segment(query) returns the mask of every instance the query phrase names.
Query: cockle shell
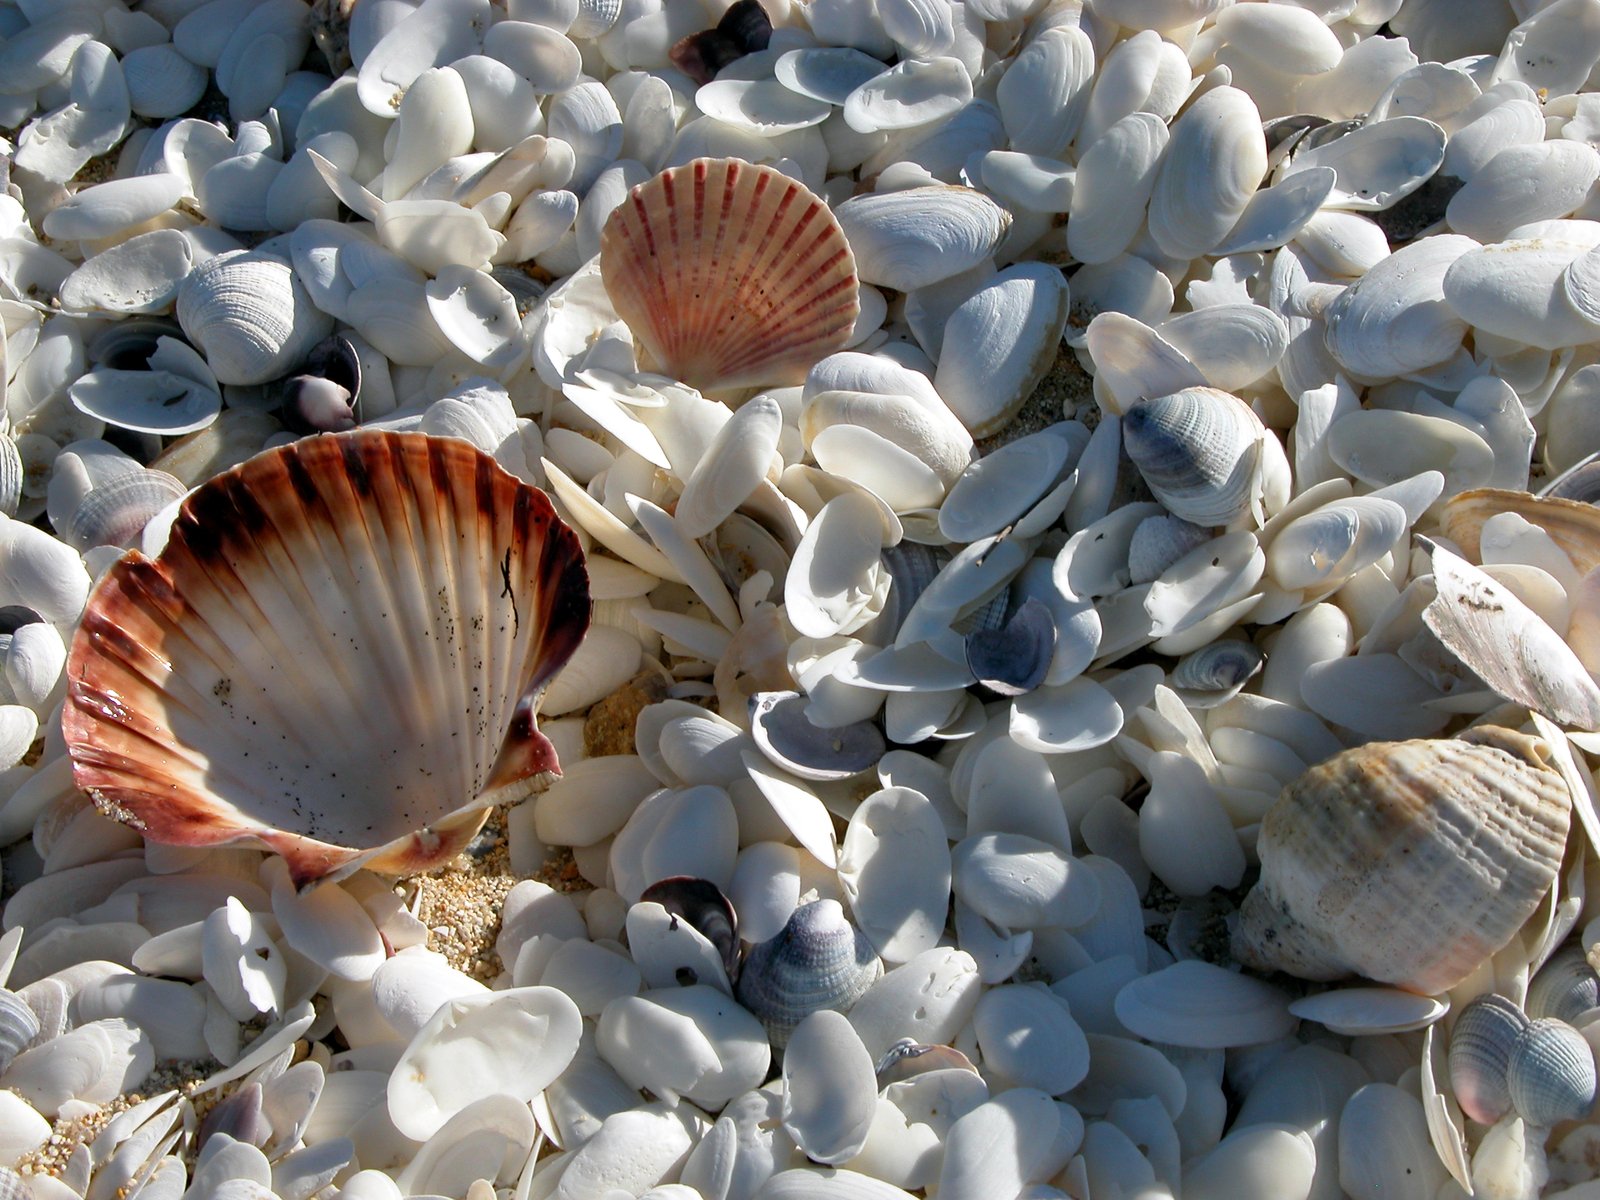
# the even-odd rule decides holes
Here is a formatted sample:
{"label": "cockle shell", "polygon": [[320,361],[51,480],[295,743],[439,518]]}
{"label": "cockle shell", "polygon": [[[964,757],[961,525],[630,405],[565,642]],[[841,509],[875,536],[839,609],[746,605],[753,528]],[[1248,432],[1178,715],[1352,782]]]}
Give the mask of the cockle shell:
{"label": "cockle shell", "polygon": [[840,226],[824,201],[775,169],[732,159],[701,159],[667,171],[634,189],[608,220],[601,237],[600,266],[606,292],[651,361],[645,365],[698,388],[800,383],[813,363],[844,347],[859,311],[855,262]]}
{"label": "cockle shell", "polygon": [[1564,1021],[1549,1017],[1532,1020],[1521,1030],[1511,1048],[1505,1076],[1513,1107],[1531,1126],[1548,1127],[1563,1121],[1582,1119],[1589,1114],[1596,1096],[1596,1058],[1584,1035]]}
{"label": "cockle shell", "polygon": [[314,307],[292,268],[285,260],[250,250],[218,255],[193,268],[178,290],[177,315],[188,339],[203,352],[218,382],[237,385],[263,383],[282,376],[299,363],[317,343],[332,332],[332,319]]}
{"label": "cockle shell", "polygon": [[40,1023],[32,1008],[13,991],[0,988],[0,1075],[4,1072],[14,1058],[38,1036]]}
{"label": "cockle shell", "polygon": [[1540,739],[1489,725],[1467,731],[1460,738],[1370,744],[1341,753],[1309,770],[1286,789],[1263,819],[1260,838],[1261,880],[1245,899],[1233,941],[1234,956],[1248,965],[1323,980],[1355,974],[1433,995],[1463,980],[1520,929],[1548,889],[1561,861],[1571,814],[1571,797]]}
{"label": "cockle shell", "polygon": [[1534,1017],[1553,1017],[1569,1022],[1575,1022],[1579,1016],[1600,1005],[1600,977],[1589,963],[1581,946],[1572,945],[1552,956],[1530,981],[1526,1002],[1527,1012]]}
{"label": "cockle shell", "polygon": [[845,918],[842,906],[834,899],[821,899],[798,907],[778,935],[753,947],[746,957],[736,990],[736,998],[763,1022],[775,1049],[786,1045],[790,1033],[808,1014],[825,1009],[846,1012],[882,973],[882,965],[868,939]]}
{"label": "cockle shell", "polygon": [[115,565],[96,591],[72,645],[64,726],[77,782],[106,811],[139,827],[154,841],[204,847],[249,839],[282,852],[299,884],[360,866],[397,874],[448,860],[472,836],[490,805],[523,797],[557,764],[553,747],[535,728],[534,713],[545,685],[574,652],[588,625],[589,597],[581,550],[542,492],[522,484],[464,441],[366,431],[305,439],[256,457],[207,483],[184,502],[160,557],[129,555]]}
{"label": "cockle shell", "polygon": [[1213,388],[1190,387],[1166,396],[1139,401],[1130,406],[1121,424],[1125,449],[1158,500],[1174,515],[1200,526],[1230,525],[1259,503],[1264,440],[1269,436],[1255,414],[1238,398]]}
{"label": "cockle shell", "polygon": [[1485,993],[1470,1001],[1456,1017],[1449,1041],[1448,1060],[1451,1085],[1457,1101],[1469,1118],[1485,1124],[1493,1124],[1511,1110],[1511,1097],[1506,1077],[1512,1047],[1528,1023],[1528,1019],[1512,1000],[1498,994]]}

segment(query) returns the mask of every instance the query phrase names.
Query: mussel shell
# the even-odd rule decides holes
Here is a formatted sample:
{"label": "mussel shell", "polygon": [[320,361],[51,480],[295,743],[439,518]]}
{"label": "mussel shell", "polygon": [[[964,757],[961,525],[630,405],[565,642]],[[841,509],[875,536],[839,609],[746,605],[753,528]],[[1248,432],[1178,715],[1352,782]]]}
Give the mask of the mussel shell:
{"label": "mussel shell", "polygon": [[845,1013],[882,973],[882,965],[868,939],[845,918],[842,906],[833,899],[821,899],[798,907],[778,935],[753,947],[747,955],[736,990],[736,998],[764,1024],[774,1049],[784,1047],[792,1030],[809,1014],[826,1009]]}

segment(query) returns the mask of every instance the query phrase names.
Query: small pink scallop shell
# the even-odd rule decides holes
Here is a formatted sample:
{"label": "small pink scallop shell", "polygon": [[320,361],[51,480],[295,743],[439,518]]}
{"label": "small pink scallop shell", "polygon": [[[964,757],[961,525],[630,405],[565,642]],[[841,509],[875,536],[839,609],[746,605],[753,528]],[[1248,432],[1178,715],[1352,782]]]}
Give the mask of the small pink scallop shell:
{"label": "small pink scallop shell", "polygon": [[522,799],[560,766],[533,719],[540,695],[586,634],[591,604],[581,548],[542,492],[517,480],[466,442],[412,433],[356,432],[308,438],[257,456],[209,481],[185,501],[165,547],[154,560],[132,552],[114,565],[93,594],[71,648],[63,723],[76,781],[102,809],[138,827],[152,841],[181,845],[262,844],[284,855],[298,885],[365,867],[392,875],[430,869],[455,855],[480,828],[490,805]]}
{"label": "small pink scallop shell", "polygon": [[601,238],[600,264],[603,282],[616,310],[643,349],[644,364],[700,389],[801,383],[813,363],[843,347],[860,311],[854,255],[826,202],[775,169],[735,159],[700,159],[660,174],[634,189],[608,220]]}

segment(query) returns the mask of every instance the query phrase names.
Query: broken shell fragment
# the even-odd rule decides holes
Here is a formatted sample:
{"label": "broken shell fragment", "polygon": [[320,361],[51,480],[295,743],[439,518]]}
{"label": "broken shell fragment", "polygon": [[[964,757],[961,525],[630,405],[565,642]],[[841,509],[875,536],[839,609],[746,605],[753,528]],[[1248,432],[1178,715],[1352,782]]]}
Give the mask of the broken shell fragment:
{"label": "broken shell fragment", "polygon": [[1366,744],[1316,765],[1289,786],[1263,819],[1260,838],[1261,879],[1244,901],[1232,945],[1236,959],[1253,966],[1323,980],[1357,974],[1432,995],[1456,985],[1516,934],[1544,897],[1561,862],[1571,815],[1571,796],[1541,740],[1495,726],[1471,728],[1461,738]]}
{"label": "broken shell fragment", "polygon": [[449,859],[476,833],[488,806],[525,796],[559,764],[533,718],[544,686],[575,650],[588,625],[589,597],[581,550],[544,495],[499,469],[492,459],[455,439],[365,431],[303,440],[258,456],[204,485],[184,502],[163,552],[154,561],[133,553],[116,564],[98,587],[71,648],[65,730],[77,782],[106,812],[136,825],[153,841],[206,847],[249,839],[283,853],[298,884],[363,866],[394,874],[423,869]]}

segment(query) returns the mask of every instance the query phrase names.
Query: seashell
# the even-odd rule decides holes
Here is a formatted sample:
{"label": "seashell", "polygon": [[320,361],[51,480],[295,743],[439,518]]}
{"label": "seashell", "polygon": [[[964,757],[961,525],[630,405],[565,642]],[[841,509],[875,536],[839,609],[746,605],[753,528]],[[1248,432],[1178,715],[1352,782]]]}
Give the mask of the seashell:
{"label": "seashell", "polygon": [[684,37],[673,45],[668,55],[671,62],[701,86],[707,85],[729,64],[746,55],[767,49],[772,33],[772,22],[758,0],[737,0],[722,15],[715,27]]}
{"label": "seashell", "polygon": [[798,907],[778,935],[749,949],[735,992],[738,1001],[760,1019],[775,1050],[783,1048],[795,1027],[808,1015],[826,1009],[845,1013],[882,974],[883,968],[869,940],[847,920],[837,900],[821,899]]}
{"label": "seashell", "polygon": [[1574,945],[1559,951],[1535,974],[1529,984],[1525,1007],[1531,1018],[1553,1017],[1573,1024],[1583,1014],[1600,1005],[1600,977],[1589,963],[1581,947]]}
{"label": "seashell", "polygon": [[62,282],[59,295],[63,307],[72,310],[147,313],[165,311],[173,304],[183,279],[189,273],[194,257],[192,245],[179,230],[158,229],[137,235],[92,256]]}
{"label": "seashell", "polygon": [[178,290],[177,314],[186,336],[204,355],[218,382],[237,385],[263,383],[283,375],[304,359],[314,345],[332,332],[332,319],[314,307],[287,261],[256,252],[236,252],[218,255],[194,267]]}
{"label": "seashell", "polygon": [[601,238],[600,266],[606,292],[648,357],[648,366],[701,389],[801,381],[813,363],[845,345],[858,313],[856,270],[850,247],[824,201],[775,170],[729,159],[702,159],[665,172],[632,191],[607,222]]}
{"label": "seashell", "polygon": [[685,876],[675,876],[656,881],[644,889],[640,897],[640,903],[654,902],[661,905],[668,913],[682,918],[702,934],[721,954],[724,968],[729,979],[737,978],[740,943],[738,921],[734,908],[720,888],[709,880]]}
{"label": "seashell", "polygon": [[12,1060],[39,1035],[40,1023],[32,1008],[15,992],[0,988],[0,1074],[4,1073]]}
{"label": "seashell", "polygon": [[1236,397],[1213,388],[1189,387],[1170,395],[1134,402],[1121,420],[1124,448],[1157,498],[1172,515],[1201,526],[1230,525],[1259,505],[1265,428],[1251,410]]}
{"label": "seashell", "polygon": [[[108,573],[72,645],[67,725],[78,785],[158,842],[210,846],[251,838],[283,853],[298,884],[359,865],[396,873],[447,860],[474,834],[493,798],[526,795],[543,772],[560,769],[532,717],[547,681],[573,653],[587,626],[588,594],[578,543],[542,497],[466,444],[417,434],[357,433],[314,438],[268,452],[207,483],[184,503],[160,557],[128,556]],[[449,752],[440,727],[473,730],[473,754]],[[306,653],[306,611],[318,612],[319,649]],[[342,540],[341,556],[315,550],[328,536]],[[344,725],[355,711],[368,723],[356,737]],[[278,554],[304,565],[281,576]],[[380,760],[374,746],[397,747]]]}
{"label": "seashell", "polygon": [[1011,222],[1010,214],[986,196],[967,188],[943,186],[914,188],[854,197],[840,204],[835,214],[856,259],[856,270],[864,282],[909,292],[967,271],[992,256]]}
{"label": "seashell", "polygon": [[1486,244],[1504,239],[1517,226],[1540,220],[1564,217],[1576,210],[1600,174],[1600,154],[1585,143],[1554,140],[1506,148],[1494,156],[1450,199],[1445,218],[1451,229]]}
{"label": "seashell", "polygon": [[1201,95],[1175,123],[1151,193],[1148,221],[1150,235],[1163,252],[1179,259],[1188,259],[1213,250],[1233,228],[1266,172],[1267,159],[1259,112],[1247,92],[1223,85]]}
{"label": "seashell", "polygon": [[1031,40],[1009,63],[995,92],[1012,150],[1052,158],[1063,158],[1076,135],[1089,101],[1095,69],[1095,46],[1086,32],[1072,24],[1047,29]]}
{"label": "seashell", "polygon": [[807,700],[795,692],[757,692],[750,696],[750,730],[759,749],[770,761],[800,778],[818,781],[842,780],[876,765],[886,748],[882,735],[870,720],[837,727],[819,727],[807,717]]}
{"label": "seashell", "polygon": [[975,437],[990,436],[1013,418],[1054,363],[1068,314],[1068,285],[1059,270],[1047,264],[1031,263],[1007,267],[975,290],[946,320],[934,386],[944,401]]}
{"label": "seashell", "polygon": [[1339,210],[1374,211],[1387,209],[1423,186],[1438,170],[1445,157],[1446,133],[1438,124],[1420,117],[1398,116],[1384,121],[1372,122],[1295,154],[1285,172],[1290,174],[1321,167],[1334,169],[1337,178],[1326,205]]}
{"label": "seashell", "polygon": [[1512,1001],[1498,994],[1486,993],[1473,998],[1457,1015],[1450,1037],[1448,1057],[1451,1086],[1457,1101],[1469,1118],[1484,1124],[1494,1124],[1511,1109],[1511,1098],[1506,1075],[1512,1047],[1528,1024],[1528,1019]]}
{"label": "seashell", "polygon": [[1346,751],[1310,769],[1289,787],[1263,818],[1259,847],[1262,877],[1244,901],[1232,949],[1237,960],[1262,969],[1281,969],[1304,978],[1332,979],[1354,974],[1431,994],[1453,987],[1510,939],[1537,906],[1559,867],[1570,817],[1571,800],[1564,781],[1548,763],[1543,743],[1520,733],[1484,725],[1456,739],[1374,743]]}
{"label": "seashell", "polygon": [[1261,668],[1265,656],[1253,643],[1237,639],[1224,639],[1211,643],[1183,657],[1168,674],[1168,683],[1189,708],[1208,708],[1228,702]]}
{"label": "seashell", "polygon": [[1002,696],[1019,696],[1042,685],[1053,658],[1057,637],[1054,619],[1049,606],[1030,596],[1002,626],[994,629],[976,629],[965,638],[965,661],[977,682]]}
{"label": "seashell", "polygon": [[851,816],[839,855],[838,876],[846,898],[862,931],[883,956],[892,963],[905,962],[936,945],[944,929],[949,908],[951,871],[948,845],[940,817],[930,801],[916,789],[891,786],[868,795]]}
{"label": "seashell", "polygon": [[1452,263],[1479,246],[1470,239],[1454,234],[1424,238],[1401,248],[1374,266],[1367,274],[1340,294],[1325,312],[1327,349],[1340,364],[1360,378],[1385,378],[1411,374],[1444,361],[1458,349],[1467,325],[1444,300],[1443,280]]}
{"label": "seashell", "polygon": [[1442,281],[1443,296],[1454,313],[1478,329],[1545,349],[1557,349],[1588,342],[1600,335],[1600,312],[1589,297],[1584,275],[1587,264],[1598,261],[1589,240],[1541,237],[1503,241],[1469,251],[1451,264]]}
{"label": "seashell", "polygon": [[1580,1032],[1562,1020],[1547,1017],[1531,1020],[1520,1030],[1511,1046],[1506,1069],[1506,1080],[1512,1107],[1529,1125],[1547,1128],[1563,1121],[1580,1120],[1588,1115],[1596,1098],[1596,1072],[1594,1051]]}
{"label": "seashell", "polygon": [[97,483],[79,502],[58,532],[64,541],[82,552],[96,546],[127,546],[136,539],[155,515],[184,496],[188,489],[182,482],[162,471],[139,469]]}
{"label": "seashell", "polygon": [[873,1060],[850,1022],[838,1012],[824,1009],[807,1014],[795,1027],[790,1040],[795,1052],[785,1055],[782,1070],[783,1095],[782,1128],[811,1161],[834,1164],[853,1159],[863,1150],[875,1120],[877,1089]]}
{"label": "seashell", "polygon": [[1129,1031],[1151,1041],[1198,1048],[1221,1048],[1254,1045],[1291,1034],[1297,1021],[1288,1011],[1289,995],[1257,978],[1196,959],[1180,961],[1128,982],[1115,996],[1115,1015]]}
{"label": "seashell", "polygon": [[928,60],[916,59],[905,60],[867,79],[846,98],[842,111],[844,122],[857,133],[866,134],[917,128],[949,118],[967,106],[972,100],[972,80],[966,66],[959,58],[936,57]]}
{"label": "seashell", "polygon": [[1482,561],[1481,535],[1485,522],[1499,513],[1513,513],[1543,530],[1567,554],[1579,576],[1586,575],[1600,564],[1600,509],[1590,504],[1555,496],[1534,496],[1528,493],[1495,488],[1478,488],[1462,492],[1448,501],[1444,508],[1442,532],[1472,562]]}

